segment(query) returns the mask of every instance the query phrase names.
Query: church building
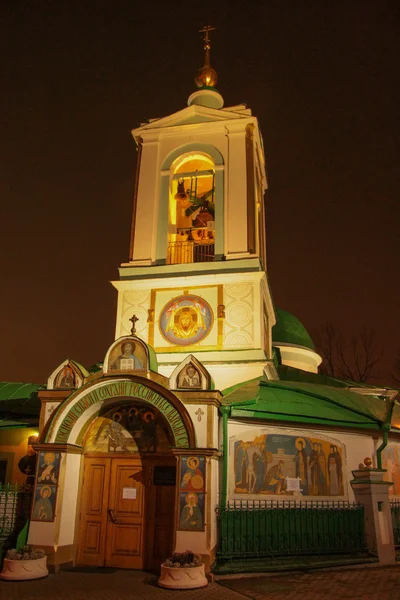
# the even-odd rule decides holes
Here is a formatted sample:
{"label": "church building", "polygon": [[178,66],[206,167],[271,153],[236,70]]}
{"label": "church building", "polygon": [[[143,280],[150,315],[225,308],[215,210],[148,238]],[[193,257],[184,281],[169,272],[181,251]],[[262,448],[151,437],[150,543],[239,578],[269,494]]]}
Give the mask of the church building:
{"label": "church building", "polygon": [[394,494],[400,494],[400,413],[395,403],[396,391],[332,379],[317,373],[321,360],[305,327],[293,315],[275,307],[267,274],[264,196],[267,180],[263,142],[257,119],[245,104],[226,106],[217,88],[217,74],[210,64],[209,27],[204,30],[204,64],[195,77],[197,89],[188,97],[187,106],[172,115],[148,120],[131,132],[139,153],[133,203],[129,260],[119,266],[119,279],[113,282],[118,298],[114,340],[96,365],[86,368],[71,358],[54,368],[46,385],[37,390],[41,410],[35,448],[37,460],[28,543],[45,549],[50,563],[60,566],[69,564],[155,570],[174,551],[192,550],[201,556],[209,570],[220,552],[221,516],[226,507],[247,502],[318,500],[352,501],[351,472],[369,456],[375,466],[388,463]]}

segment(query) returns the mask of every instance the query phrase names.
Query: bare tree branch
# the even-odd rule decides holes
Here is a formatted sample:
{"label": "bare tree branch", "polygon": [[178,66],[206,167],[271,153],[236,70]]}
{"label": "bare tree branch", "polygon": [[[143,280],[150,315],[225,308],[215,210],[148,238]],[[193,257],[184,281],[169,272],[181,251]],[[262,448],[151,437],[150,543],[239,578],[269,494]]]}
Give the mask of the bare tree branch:
{"label": "bare tree branch", "polygon": [[399,349],[398,354],[393,364],[393,370],[392,377],[395,383],[399,385],[400,385],[400,351]]}
{"label": "bare tree branch", "polygon": [[[377,345],[375,336],[372,330],[366,327],[361,328],[356,334],[351,336],[345,335],[335,326],[331,323],[325,323],[316,333],[314,338],[317,349],[323,357],[323,362],[320,368],[320,372],[336,378],[340,378],[357,382],[364,382],[372,377],[377,378],[378,376],[375,371],[376,366],[379,362],[381,357],[380,351]],[[400,383],[400,354],[399,352],[398,365],[398,377]]]}

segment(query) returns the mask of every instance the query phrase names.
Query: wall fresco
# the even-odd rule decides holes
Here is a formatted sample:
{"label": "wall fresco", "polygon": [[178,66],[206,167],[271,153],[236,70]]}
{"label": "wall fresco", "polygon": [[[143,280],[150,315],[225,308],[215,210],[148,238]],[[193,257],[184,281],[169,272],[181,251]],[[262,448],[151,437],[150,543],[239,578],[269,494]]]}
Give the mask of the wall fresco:
{"label": "wall fresco", "polygon": [[84,447],[84,453],[100,452],[105,453],[115,453],[122,452],[135,453],[166,452],[173,444],[173,439],[167,426],[159,412],[146,406],[138,404],[131,404],[112,409],[96,419],[85,436]]}
{"label": "wall fresco", "polygon": [[233,453],[235,485],[234,490],[235,494],[268,495],[290,495],[294,493],[287,490],[288,484],[287,478],[299,478],[301,496],[342,496],[344,492],[343,469],[343,446],[336,441],[331,441],[314,437],[269,433],[256,436],[252,439],[245,441],[238,439],[233,443]]}
{"label": "wall fresco", "polygon": [[55,511],[57,492],[59,480],[59,475],[61,455],[59,452],[45,451],[41,451],[38,455],[36,477],[36,484],[32,509],[31,520],[38,521],[53,522],[55,518]]}
{"label": "wall fresco", "polygon": [[179,524],[178,528],[182,530],[195,530],[200,531],[204,530],[205,483],[205,460],[204,456],[190,456],[181,456],[180,471],[180,478],[179,483],[180,487],[179,500]]}
{"label": "wall fresco", "polygon": [[383,477],[385,481],[393,482],[393,485],[389,489],[389,495],[394,496],[400,496],[400,445],[389,444],[382,452],[382,468],[387,470]]}

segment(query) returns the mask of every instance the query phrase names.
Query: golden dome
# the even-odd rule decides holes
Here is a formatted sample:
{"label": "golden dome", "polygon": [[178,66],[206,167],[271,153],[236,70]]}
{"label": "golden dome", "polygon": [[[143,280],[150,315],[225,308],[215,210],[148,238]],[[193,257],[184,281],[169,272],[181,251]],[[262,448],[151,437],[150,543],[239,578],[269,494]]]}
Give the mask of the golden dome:
{"label": "golden dome", "polygon": [[211,87],[215,87],[217,80],[217,74],[215,70],[209,65],[205,65],[199,69],[196,75],[195,80],[196,85],[199,89],[204,86]]}
{"label": "golden dome", "polygon": [[215,30],[215,28],[209,26],[205,26],[199,33],[205,33],[205,37],[203,38],[204,44],[204,65],[197,72],[195,79],[196,87],[201,88],[205,86],[210,87],[215,87],[217,80],[217,74],[215,70],[210,66],[210,51],[211,47],[209,35],[209,32]]}

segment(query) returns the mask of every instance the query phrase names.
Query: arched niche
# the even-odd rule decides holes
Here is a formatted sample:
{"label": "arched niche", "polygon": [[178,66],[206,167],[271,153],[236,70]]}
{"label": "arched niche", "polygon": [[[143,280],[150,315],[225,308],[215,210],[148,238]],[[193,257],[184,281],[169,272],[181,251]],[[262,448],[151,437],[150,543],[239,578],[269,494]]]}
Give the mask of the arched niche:
{"label": "arched niche", "polygon": [[57,367],[49,377],[47,387],[49,390],[54,389],[66,390],[70,389],[71,390],[79,388],[83,385],[85,378],[89,376],[89,372],[81,365],[71,359],[66,359]]}
{"label": "arched niche", "polygon": [[190,354],[175,368],[171,375],[169,380],[170,384],[170,389],[177,390],[187,391],[204,390],[211,389],[211,376],[199,360],[191,354]]}
{"label": "arched niche", "polygon": [[100,453],[111,453],[117,455],[121,453],[139,454],[143,455],[157,453],[169,453],[174,444],[174,440],[171,428],[159,409],[142,401],[121,400],[117,401],[111,400],[104,403],[98,415],[83,428],[77,439],[78,445],[82,446],[85,454]]}
{"label": "arched niche", "polygon": [[179,448],[196,448],[193,423],[186,409],[182,403],[173,393],[157,383],[136,375],[132,375],[128,377],[108,377],[88,384],[71,395],[59,405],[48,421],[41,437],[41,443],[52,443],[81,445],[82,439],[82,432],[100,415],[102,410],[113,402],[128,402],[133,406],[138,402],[158,410],[165,419],[172,432],[174,447]]}
{"label": "arched niche", "polygon": [[193,143],[186,144],[179,146],[172,151],[165,157],[161,167],[162,171],[171,169],[171,165],[175,162],[178,157],[187,153],[198,152],[203,153],[210,156],[214,164],[220,166],[224,166],[224,161],[222,153],[214,146],[209,144],[193,142]]}
{"label": "arched niche", "polygon": [[224,161],[221,152],[213,145],[201,143],[191,143],[180,146],[169,153],[162,163],[159,206],[159,215],[157,237],[157,254],[156,259],[158,264],[182,264],[198,262],[209,262],[222,257],[224,245],[224,229],[223,225],[224,205]]}

